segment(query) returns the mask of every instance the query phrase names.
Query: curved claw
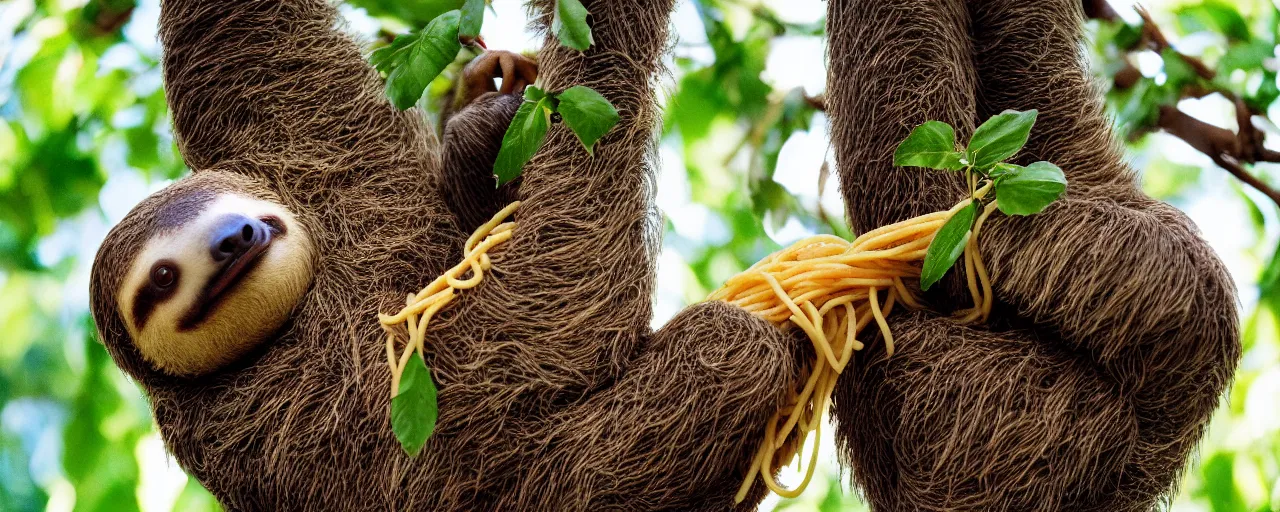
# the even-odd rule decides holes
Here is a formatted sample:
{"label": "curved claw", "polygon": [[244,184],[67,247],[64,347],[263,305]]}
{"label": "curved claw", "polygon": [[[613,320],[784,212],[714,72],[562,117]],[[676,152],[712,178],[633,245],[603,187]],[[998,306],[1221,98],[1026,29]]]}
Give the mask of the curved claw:
{"label": "curved claw", "polygon": [[[535,82],[538,75],[538,67],[536,61],[517,53],[496,50],[485,52],[466,66],[463,71],[463,80],[466,86],[465,104],[469,104],[487,93],[496,92],[503,94],[521,94],[525,87]],[[502,78],[500,90],[495,84],[493,78]]]}

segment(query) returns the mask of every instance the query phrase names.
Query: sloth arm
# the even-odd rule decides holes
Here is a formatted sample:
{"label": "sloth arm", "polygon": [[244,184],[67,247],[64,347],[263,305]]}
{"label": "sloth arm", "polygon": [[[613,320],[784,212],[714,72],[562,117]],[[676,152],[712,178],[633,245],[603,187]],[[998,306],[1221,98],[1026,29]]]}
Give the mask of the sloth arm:
{"label": "sloth arm", "polygon": [[[323,162],[336,172],[368,174],[394,167],[420,170],[433,164],[432,137],[416,111],[399,112],[386,100],[380,79],[361,54],[361,47],[336,28],[340,17],[330,0],[166,0],[162,3],[159,35],[164,47],[163,63],[166,92],[181,153],[189,166],[199,172],[223,161],[259,154]],[[361,168],[360,160],[381,164]]]}
{"label": "sloth arm", "polygon": [[1068,198],[1031,217],[995,217],[979,242],[991,269],[997,297],[1033,323],[1054,329],[1067,343],[1092,359],[1100,370],[1131,392],[1139,412],[1169,416],[1188,411],[1206,415],[1229,379],[1240,351],[1235,287],[1225,268],[1188,217],[1169,205],[1149,198],[1138,189],[1134,172],[1124,164],[1082,53],[1083,12],[1081,2],[1069,0],[1020,1],[985,0],[971,2],[980,87],[979,113],[989,115],[1008,108],[1040,109],[1040,118],[1019,163],[1048,160],[1062,167],[1068,176]]}
{"label": "sloth arm", "polygon": [[[542,149],[524,168],[518,194],[523,204],[514,216],[519,227],[494,261],[494,275],[465,298],[472,325],[464,338],[483,340],[456,353],[459,364],[481,369],[474,378],[487,379],[485,371],[517,388],[533,402],[570,401],[609,385],[626,369],[650,328],[655,273],[654,260],[659,233],[652,201],[655,177],[651,162],[659,117],[654,98],[654,75],[660,70],[673,0],[600,0],[584,3],[590,14],[595,45],[583,52],[563,47],[549,31],[538,59],[539,75],[546,90],[556,93],[577,85],[593,88],[613,103],[621,118],[590,155],[564,123],[553,124]],[[552,22],[553,0],[534,1],[539,23],[545,28]]]}
{"label": "sloth arm", "polygon": [[[625,375],[613,386],[544,420],[550,430],[537,430],[537,437],[521,444],[538,447],[539,452],[523,458],[528,465],[518,484],[525,487],[509,496],[541,496],[553,501],[534,506],[530,502],[498,503],[497,509],[530,508],[544,510],[725,510],[730,506],[754,454],[768,419],[787,401],[789,387],[783,384],[800,378],[800,354],[811,347],[795,331],[785,332],[736,307],[720,302],[709,302],[688,307],[650,337]],[[742,508],[753,510],[765,491],[759,480]]]}
{"label": "sloth arm", "polygon": [[[1186,218],[1167,206],[1141,196],[1121,166],[1102,119],[1088,120],[1102,110],[1084,84],[1078,45],[1078,16],[1058,21],[1077,23],[1068,30],[1014,18],[1068,8],[1064,2],[974,2],[977,58],[970,47],[969,14],[963,1],[925,0],[892,3],[854,0],[831,0],[828,20],[832,59],[828,100],[843,190],[851,219],[858,230],[949,207],[962,197],[943,173],[892,167],[892,152],[913,126],[932,118],[953,123],[963,141],[971,131],[976,103],[982,119],[1005,108],[1041,108],[1041,118],[1024,158],[1049,159],[1064,166],[1070,183],[1066,200],[1029,219],[993,216],[980,241],[996,287],[997,319],[1010,312],[1031,327],[998,333],[956,325],[950,319],[926,313],[897,314],[891,321],[899,351],[887,359],[876,344],[840,382],[835,407],[841,449],[876,509],[1145,509],[1168,491],[1225,386],[1238,353],[1233,291],[1224,270]],[[1006,92],[1018,83],[1048,86],[1023,96]],[[967,301],[952,272],[950,305]],[[1035,65],[1021,65],[1012,59],[1049,55]],[[1009,35],[1026,26],[1022,39]]]}

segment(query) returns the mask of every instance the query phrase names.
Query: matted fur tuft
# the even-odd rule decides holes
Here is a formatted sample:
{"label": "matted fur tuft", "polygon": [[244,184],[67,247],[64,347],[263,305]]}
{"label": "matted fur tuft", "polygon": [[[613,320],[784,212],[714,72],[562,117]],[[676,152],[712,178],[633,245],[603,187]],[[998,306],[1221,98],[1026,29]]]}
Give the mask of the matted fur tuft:
{"label": "matted fur tuft", "polygon": [[[231,510],[724,510],[745,475],[762,426],[785,399],[786,383],[798,379],[805,343],[734,307],[718,303],[692,306],[655,333],[649,328],[658,227],[652,201],[655,174],[651,164],[657,120],[652,84],[666,43],[672,0],[617,0],[584,2],[590,11],[596,45],[585,53],[564,49],[550,35],[539,58],[545,87],[552,92],[580,84],[597,89],[619,109],[621,121],[590,157],[563,124],[553,126],[546,146],[527,167],[516,195],[522,200],[515,237],[493,253],[494,267],[478,288],[463,292],[428,331],[427,360],[440,387],[439,427],[416,461],[403,455],[389,425],[389,372],[377,313],[399,311],[405,298],[457,261],[464,237],[512,192],[456,185],[483,181],[485,149],[473,144],[502,136],[484,106],[457,114],[447,131],[443,162],[470,161],[471,165],[442,165],[435,139],[414,111],[399,113],[386,102],[378,76],[366,65],[356,44],[335,29],[336,11],[324,0],[165,0],[161,20],[166,86],[180,148],[195,174],[145,202],[111,234],[96,264],[93,280],[95,320],[114,360],[145,387],[166,445],[182,465]],[[251,356],[210,376],[188,379],[166,377],[139,360],[109,300],[120,272],[149,232],[151,206],[171,199],[173,189],[227,186],[277,200],[295,213],[316,243],[315,279],[286,328]],[[550,22],[551,0],[534,2],[543,26]],[[764,494],[759,484],[744,507],[753,507]]]}
{"label": "matted fur tuft", "polygon": [[[874,510],[1061,510],[1146,511],[1167,501],[1231,378],[1241,353],[1235,289],[1225,269],[1185,214],[1141,194],[1132,171],[1123,161],[1086,66],[1080,42],[1083,16],[1077,0],[829,0],[829,105],[844,197],[856,232],[952,206],[966,193],[958,175],[892,167],[892,153],[914,126],[931,119],[952,123],[965,141],[976,123],[1006,109],[1040,109],[1040,118],[1017,163],[1047,160],[1062,166],[1070,180],[1065,198],[1032,217],[993,216],[979,243],[995,284],[997,311],[989,329],[958,326],[944,314],[906,313],[890,318],[898,351],[888,359],[878,343],[856,357],[837,387],[834,408],[839,449]],[[947,288],[932,296],[937,304],[966,304],[965,291],[954,272]]]}

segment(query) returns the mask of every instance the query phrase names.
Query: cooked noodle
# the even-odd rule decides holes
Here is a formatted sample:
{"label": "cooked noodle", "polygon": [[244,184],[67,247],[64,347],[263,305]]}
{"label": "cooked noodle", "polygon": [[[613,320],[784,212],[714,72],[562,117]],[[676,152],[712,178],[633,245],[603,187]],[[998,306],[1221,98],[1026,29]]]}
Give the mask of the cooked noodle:
{"label": "cooked noodle", "polygon": [[[921,307],[902,280],[920,277],[919,265],[935,235],[951,216],[972,203],[968,198],[948,211],[932,213],[870,231],[851,242],[827,234],[804,239],[770,256],[729,280],[709,298],[734,304],[778,326],[790,324],[802,329],[813,343],[816,358],[789,403],[775,414],[767,424],[762,442],[735,499],[741,503],[758,474],[770,490],[784,497],[797,497],[811,480],[816,465],[819,428],[838,378],[855,352],[865,346],[856,336],[873,321],[883,337],[887,354],[894,354],[893,337],[886,318],[898,302],[912,308]],[[983,223],[996,207],[993,200],[982,213],[965,248],[966,272],[975,307],[957,314],[963,322],[982,322],[988,317],[992,303],[991,287],[985,265],[978,253],[976,239]],[[814,447],[802,482],[792,490],[778,484],[772,475],[795,456],[812,431]],[[981,198],[986,188],[976,191],[975,197]]]}

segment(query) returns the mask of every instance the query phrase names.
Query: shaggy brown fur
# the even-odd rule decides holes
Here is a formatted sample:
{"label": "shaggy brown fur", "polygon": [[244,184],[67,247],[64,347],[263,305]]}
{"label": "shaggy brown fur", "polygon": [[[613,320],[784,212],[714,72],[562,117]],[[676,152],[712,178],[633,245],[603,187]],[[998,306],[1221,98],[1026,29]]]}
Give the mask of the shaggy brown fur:
{"label": "shaggy brown fur", "polygon": [[[944,314],[907,313],[891,318],[898,352],[887,360],[879,346],[857,358],[838,386],[834,407],[840,451],[875,510],[1150,510],[1169,497],[1232,376],[1240,354],[1235,292],[1231,279],[1189,219],[1171,207],[1142,195],[1112,136],[1079,46],[1083,19],[1079,0],[829,0],[830,111],[843,191],[855,230],[860,231],[949,207],[965,195],[958,175],[892,167],[892,152],[913,126],[932,118],[952,123],[965,141],[978,121],[1006,109],[1040,109],[1040,119],[1019,163],[1049,159],[1066,170],[1070,184],[1065,199],[1036,217],[993,217],[979,244],[991,269],[998,303],[996,319],[988,330],[957,325]],[[933,297],[936,304],[966,304],[964,288],[954,285]]]}
{"label": "shaggy brown fur", "polygon": [[[458,260],[463,239],[496,203],[489,186],[458,185],[482,180],[481,167],[440,165],[436,142],[415,112],[399,113],[384,99],[381,83],[353,42],[335,29],[336,11],[324,0],[165,0],[161,20],[167,93],[181,150],[195,173],[145,201],[108,235],[95,263],[92,287],[94,317],[112,358],[145,388],[167,446],[184,468],[234,510],[557,510],[726,509],[749,464],[760,428],[786,397],[784,383],[797,379],[803,344],[753,316],[726,304],[703,304],[684,311],[657,333],[649,330],[657,228],[652,203],[654,175],[649,163],[657,118],[652,89],[673,0],[589,0],[596,46],[582,53],[563,48],[549,36],[539,59],[548,91],[584,84],[604,94],[621,111],[621,121],[590,158],[563,124],[552,127],[548,143],[524,173],[516,236],[495,254],[493,270],[479,288],[466,291],[432,324],[427,359],[440,386],[440,420],[435,434],[417,461],[403,455],[388,423],[389,376],[376,312],[398,311],[406,293],[416,290]],[[316,244],[316,278],[286,327],[256,353],[214,374],[189,380],[164,376],[141,359],[122,326],[112,295],[141,243],[159,228],[153,214],[159,206],[201,189],[226,190],[278,201],[296,213]],[[446,154],[445,162],[487,157],[493,146],[469,147],[489,129],[468,125],[465,111],[450,123],[448,154],[461,144],[478,156]],[[551,0],[534,2],[543,26],[550,22]],[[764,487],[757,486],[748,505],[758,502]]]}
{"label": "shaggy brown fur", "polygon": [[493,172],[493,163],[498,155],[505,132],[523,100],[519,95],[503,94],[482,97],[454,115],[450,116],[444,126],[443,146],[449,149],[444,152],[442,164],[449,174],[449,179],[442,181],[443,195],[450,209],[458,217],[460,226],[481,226],[503,207],[515,200],[521,179],[503,187],[498,187]]}

